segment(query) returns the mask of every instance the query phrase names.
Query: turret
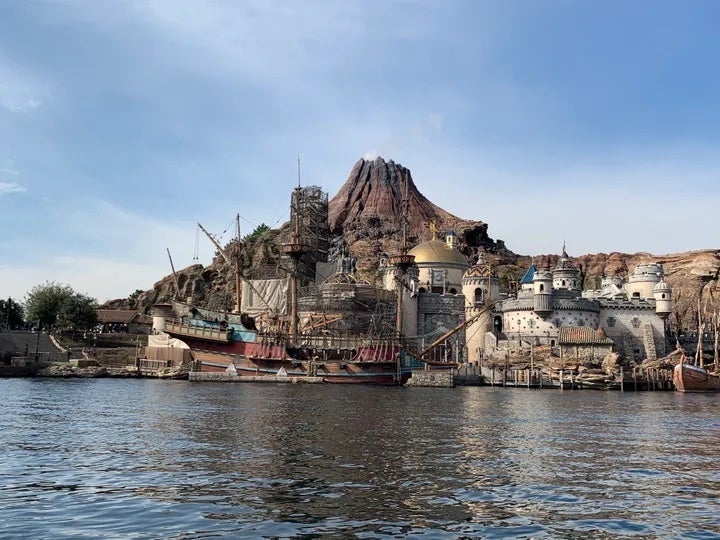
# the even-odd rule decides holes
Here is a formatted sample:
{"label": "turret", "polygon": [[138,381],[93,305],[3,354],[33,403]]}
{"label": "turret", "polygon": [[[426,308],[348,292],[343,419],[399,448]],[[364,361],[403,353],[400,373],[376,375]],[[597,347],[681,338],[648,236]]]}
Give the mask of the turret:
{"label": "turret", "polygon": [[553,287],[556,289],[564,289],[574,291],[580,291],[580,272],[570,261],[564,245],[560,261],[556,267],[552,272],[553,280]]}
{"label": "turret", "polygon": [[[500,279],[494,276],[491,267],[480,260],[466,272],[462,280],[462,289],[465,300],[465,314],[466,320],[479,314],[487,302],[493,302],[499,299],[500,293]],[[493,312],[491,310],[484,313],[466,328],[466,343],[468,358],[468,362],[479,362],[483,356],[485,348],[485,339],[486,333],[492,331]]]}
{"label": "turret", "polygon": [[533,278],[533,288],[534,310],[540,317],[545,318],[553,311],[552,304],[553,278],[553,274],[549,271],[537,271]]}
{"label": "turret", "polygon": [[446,244],[448,248],[453,249],[457,249],[458,240],[457,237],[456,233],[454,231],[450,231],[446,234],[445,238]]}
{"label": "turret", "polygon": [[654,297],[654,286],[660,282],[664,276],[663,267],[657,263],[644,263],[638,265],[630,277],[625,287],[629,298],[634,298],[649,299]]}
{"label": "turret", "polygon": [[154,304],[151,309],[151,313],[153,321],[152,330],[152,334],[158,334],[164,331],[166,320],[174,318],[174,313],[172,304]]}
{"label": "turret", "polygon": [[672,312],[672,290],[662,278],[653,288],[653,293],[656,303],[656,314],[666,317]]}

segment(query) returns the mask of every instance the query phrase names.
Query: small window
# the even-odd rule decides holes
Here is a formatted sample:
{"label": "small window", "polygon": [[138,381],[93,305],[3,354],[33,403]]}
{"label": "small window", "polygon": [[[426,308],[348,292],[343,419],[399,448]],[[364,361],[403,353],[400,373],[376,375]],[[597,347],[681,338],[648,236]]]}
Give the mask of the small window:
{"label": "small window", "polygon": [[454,295],[457,294],[457,290],[455,288],[451,288],[449,292]]}
{"label": "small window", "polygon": [[662,293],[661,296],[662,299],[665,299],[666,298],[666,294],[664,293]]}
{"label": "small window", "polygon": [[[544,284],[539,284],[539,291],[542,292],[544,291]],[[664,295],[663,296],[664,298]]]}
{"label": "small window", "polygon": [[484,300],[484,290],[481,288],[476,288],[474,291],[474,302],[477,304],[482,303]]}
{"label": "small window", "polygon": [[641,321],[638,317],[634,317],[631,321],[632,326],[635,328],[639,328],[641,325]]}
{"label": "small window", "polygon": [[615,317],[613,317],[611,316],[606,319],[608,327],[615,327],[616,321]]}
{"label": "small window", "polygon": [[632,295],[633,298],[638,298],[640,297],[640,293],[638,292],[634,292]]}
{"label": "small window", "polygon": [[566,284],[566,280],[562,280],[562,286],[565,286]]}

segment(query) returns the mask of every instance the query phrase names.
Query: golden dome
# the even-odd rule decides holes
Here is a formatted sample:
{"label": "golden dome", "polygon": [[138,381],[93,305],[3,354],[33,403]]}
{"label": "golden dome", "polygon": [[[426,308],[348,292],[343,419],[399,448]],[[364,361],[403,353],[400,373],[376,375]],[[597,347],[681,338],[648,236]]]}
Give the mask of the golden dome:
{"label": "golden dome", "polygon": [[458,251],[449,247],[445,242],[435,239],[421,243],[408,252],[409,255],[415,255],[415,263],[448,263],[466,266],[467,268],[468,264],[466,258]]}

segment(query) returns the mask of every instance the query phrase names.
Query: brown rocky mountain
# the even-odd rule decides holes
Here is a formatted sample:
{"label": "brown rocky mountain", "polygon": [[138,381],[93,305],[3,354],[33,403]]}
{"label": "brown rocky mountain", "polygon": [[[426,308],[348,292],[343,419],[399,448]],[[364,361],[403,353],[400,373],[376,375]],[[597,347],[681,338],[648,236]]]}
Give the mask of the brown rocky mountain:
{"label": "brown rocky mountain", "polygon": [[[407,188],[408,208],[408,233],[410,246],[430,238],[429,223],[433,220],[440,231],[454,230],[458,236],[460,249],[472,263],[480,252],[493,265],[506,287],[511,287],[532,262],[530,257],[518,255],[508,250],[502,240],[492,240],[487,233],[487,225],[481,221],[462,219],[438,207],[421,194],[415,185],[408,169],[394,162],[378,158],[372,161],[360,159],[352,169],[347,180],[329,203],[329,226],[335,248],[332,253],[337,254],[341,249],[358,258],[358,268],[367,277],[372,277],[381,253],[395,253],[400,249],[402,201]],[[597,287],[602,276],[627,276],[638,263],[655,261],[664,264],[667,282],[673,289],[676,301],[676,314],[671,321],[687,329],[695,328],[698,301],[709,310],[718,309],[720,299],[716,293],[720,271],[720,250],[715,249],[659,256],[647,253],[625,254],[620,253],[583,255],[572,260],[584,271],[586,289]],[[177,272],[181,298],[192,297],[194,302],[221,309],[232,304],[234,282],[231,269],[219,256],[208,266],[194,265]],[[243,266],[246,273],[257,273],[257,269],[277,267],[281,252],[281,242],[287,237],[289,228],[287,224],[279,230],[268,230],[243,239]],[[169,300],[174,289],[172,276],[167,276],[137,298],[134,308],[146,309],[155,302]],[[534,256],[537,267],[555,266],[559,255]],[[109,304],[127,306],[127,301],[119,300]]]}

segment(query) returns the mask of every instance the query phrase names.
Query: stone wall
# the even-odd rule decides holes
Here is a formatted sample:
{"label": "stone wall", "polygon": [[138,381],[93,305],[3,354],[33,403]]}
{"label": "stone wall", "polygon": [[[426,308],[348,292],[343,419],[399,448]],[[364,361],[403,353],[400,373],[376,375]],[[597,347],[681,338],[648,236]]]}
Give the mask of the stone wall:
{"label": "stone wall", "polygon": [[[418,309],[417,334],[421,341],[421,346],[427,346],[447,332],[455,328],[465,320],[464,304],[465,300],[463,295],[446,295],[431,293],[419,294]],[[428,359],[439,361],[466,361],[466,345],[465,330],[461,330],[451,337],[445,345],[439,347],[435,352],[435,356]],[[442,354],[442,358],[436,356]]]}

